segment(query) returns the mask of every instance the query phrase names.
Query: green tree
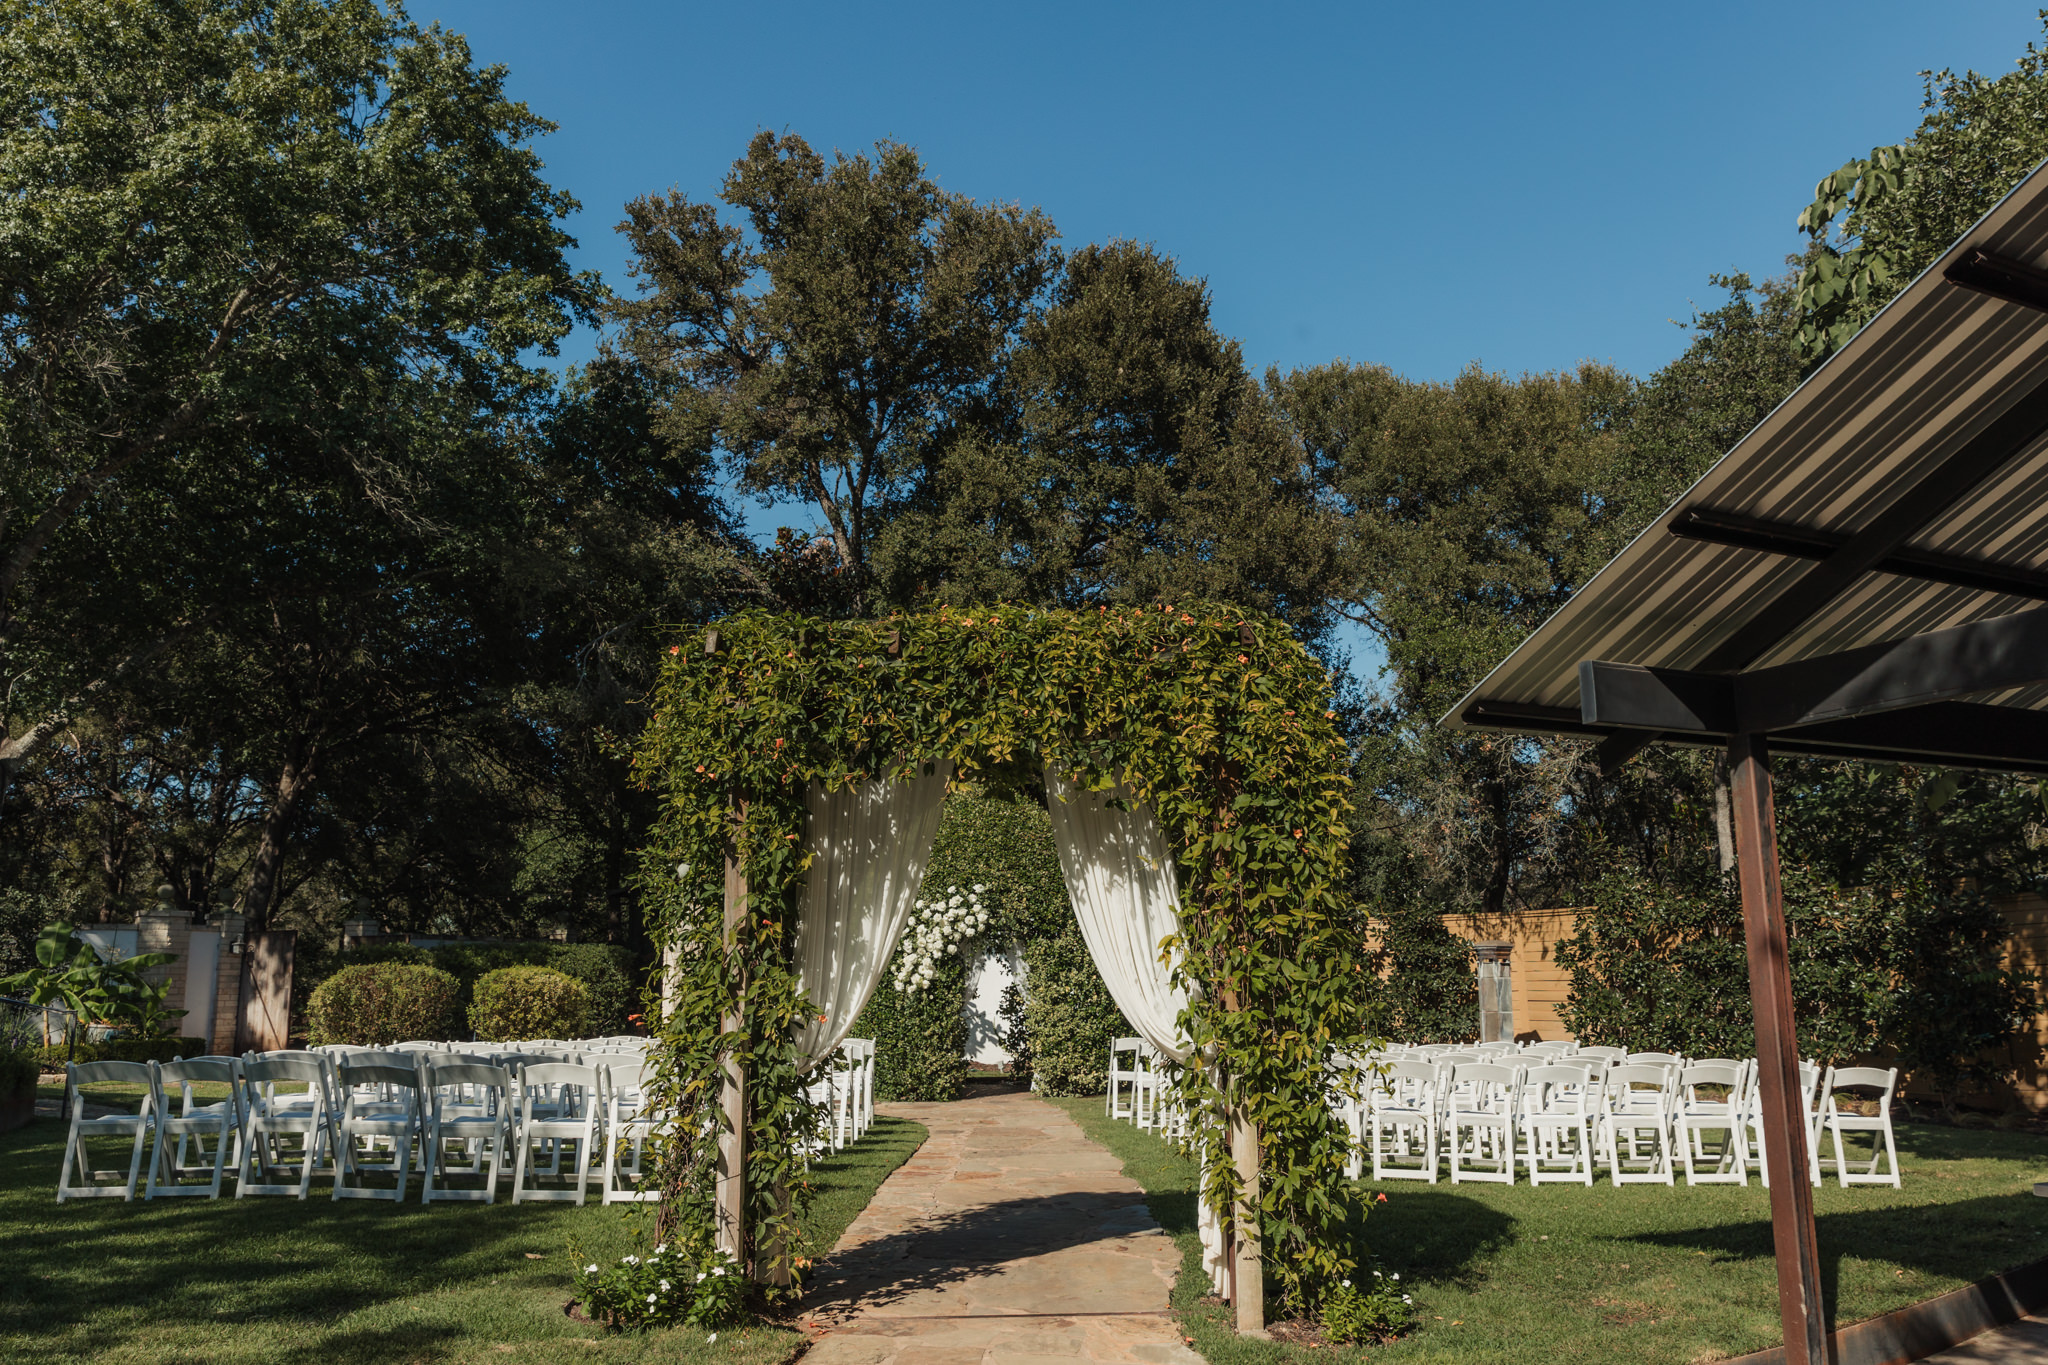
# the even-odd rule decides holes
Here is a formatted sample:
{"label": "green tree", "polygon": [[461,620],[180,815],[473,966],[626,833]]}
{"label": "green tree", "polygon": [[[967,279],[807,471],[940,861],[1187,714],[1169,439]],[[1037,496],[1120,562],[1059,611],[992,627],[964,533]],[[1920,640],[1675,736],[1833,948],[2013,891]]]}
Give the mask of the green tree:
{"label": "green tree", "polygon": [[593,289],[568,269],[558,220],[576,205],[547,186],[527,141],[552,127],[503,94],[503,69],[473,67],[465,42],[370,0],[225,0],[141,6],[104,0],[3,0],[0,12],[0,410],[0,666],[10,706],[0,777],[50,740],[68,717],[232,598],[231,585],[190,552],[188,537],[235,487],[274,485],[281,465],[319,461],[352,470],[369,497],[403,491],[406,470],[386,465],[384,427],[442,409],[464,421],[515,408],[546,381],[520,357],[551,350]]}
{"label": "green tree", "polygon": [[860,585],[868,576],[871,542],[931,458],[934,444],[988,386],[1058,263],[1052,225],[1042,214],[1012,205],[985,205],[939,189],[909,146],[880,142],[873,156],[837,154],[829,164],[800,137],[758,134],[725,181],[720,198],[744,217],[744,228],[675,192],[630,202],[622,225],[642,294],[610,308],[624,352],[666,383],[659,432],[675,450],[720,452],[744,490],[802,500],[817,508],[842,565]]}
{"label": "green tree", "polygon": [[1798,226],[1815,241],[1798,284],[1798,303],[1803,316],[1797,339],[1800,356],[1811,368],[1828,357],[2048,155],[2048,52],[2030,42],[2012,72],[1993,78],[1971,71],[1924,72],[1923,118],[1909,139],[1851,160],[1817,182],[1813,202],[1799,214]]}

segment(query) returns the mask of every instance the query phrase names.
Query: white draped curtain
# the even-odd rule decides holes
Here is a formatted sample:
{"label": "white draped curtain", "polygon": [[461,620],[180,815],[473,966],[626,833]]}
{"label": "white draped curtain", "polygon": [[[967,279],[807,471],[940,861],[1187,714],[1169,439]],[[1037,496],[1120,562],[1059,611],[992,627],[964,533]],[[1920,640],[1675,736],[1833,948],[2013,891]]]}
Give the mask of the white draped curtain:
{"label": "white draped curtain", "polygon": [[837,1049],[879,982],[905,928],[929,861],[952,764],[943,760],[929,776],[867,782],[850,790],[813,785],[809,793],[806,844],[812,858],[795,948],[799,988],[807,992],[816,1015],[797,1034],[801,1070],[806,1072]]}
{"label": "white draped curtain", "polygon": [[[1189,1065],[1191,1049],[1177,1022],[1188,996],[1171,982],[1169,968],[1162,959],[1161,940],[1179,931],[1177,877],[1174,854],[1149,806],[1125,798],[1125,809],[1112,808],[1106,802],[1118,793],[1076,790],[1051,768],[1047,769],[1048,810],[1065,882],[1084,940],[1111,996],[1128,1021],[1155,1050],[1182,1066]],[[1204,1263],[1218,1295],[1227,1291],[1228,1254],[1220,1219],[1204,1197],[1197,1202]]]}

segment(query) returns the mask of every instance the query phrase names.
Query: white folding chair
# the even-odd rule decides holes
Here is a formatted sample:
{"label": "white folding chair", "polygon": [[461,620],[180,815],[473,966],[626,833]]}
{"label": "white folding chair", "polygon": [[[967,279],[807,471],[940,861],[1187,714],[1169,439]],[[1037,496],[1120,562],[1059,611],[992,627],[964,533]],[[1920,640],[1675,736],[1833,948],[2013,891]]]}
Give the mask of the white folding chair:
{"label": "white folding chair", "polygon": [[[337,1068],[338,1088],[343,1100],[338,1126],[338,1153],[332,1200],[351,1198],[404,1201],[415,1149],[421,1137],[422,1097],[417,1054],[393,1053],[378,1061],[343,1061]],[[392,1175],[396,1183],[390,1189],[363,1184],[364,1174]],[[358,1149],[357,1139],[365,1141],[368,1146]]]}
{"label": "white folding chair", "polygon": [[873,1080],[876,1044],[874,1039],[851,1038],[844,1040],[853,1071],[851,1092],[854,1104],[854,1139],[862,1138],[873,1124]]}
{"label": "white folding chair", "polygon": [[1551,1065],[1530,1067],[1522,1076],[1521,1130],[1526,1147],[1525,1159],[1532,1186],[1544,1183],[1581,1183],[1588,1187],[1593,1184],[1601,1087],[1586,1066]]}
{"label": "white folding chair", "polygon": [[[1748,1074],[1746,1067],[1721,1061],[1688,1064],[1679,1071],[1677,1103],[1672,1120],[1688,1185],[1727,1183],[1747,1185],[1744,1130]],[[1717,1130],[1724,1136],[1719,1151],[1709,1149],[1706,1135]],[[1708,1093],[1709,1088],[1725,1092],[1718,1098]],[[1699,1168],[1711,1160],[1711,1169],[1703,1173]]]}
{"label": "white folding chair", "polygon": [[1610,1066],[1627,1062],[1627,1050],[1616,1046],[1597,1045],[1581,1045],[1575,1055],[1603,1058]]}
{"label": "white folding chair", "polygon": [[[334,1131],[335,1112],[329,1086],[328,1063],[311,1053],[246,1054],[240,1063],[245,1089],[245,1137],[238,1165],[236,1199],[257,1195],[291,1195],[305,1200],[313,1177],[323,1159],[339,1150]],[[297,1162],[299,1173],[296,1183],[272,1179],[274,1167],[282,1167],[289,1173],[293,1156],[284,1139],[300,1138]],[[279,1091],[279,1085],[304,1085],[303,1092]]]}
{"label": "white folding chair", "polygon": [[[1901,1172],[1890,1111],[1898,1075],[1897,1069],[1864,1067],[1834,1069],[1825,1081],[1824,1122],[1832,1138],[1837,1178],[1840,1185],[1875,1184],[1901,1188]],[[1854,1114],[1843,1109],[1837,1092],[1844,1090],[1875,1090],[1875,1115]],[[1869,1162],[1857,1171],[1847,1154],[1843,1135],[1857,1132],[1871,1134],[1872,1152]],[[1888,1157],[1889,1173],[1878,1174],[1879,1163]]]}
{"label": "white folding chair", "polygon": [[[1118,1037],[1113,1040],[1110,1049],[1105,1114],[1113,1119],[1135,1119],[1138,1088],[1142,1082],[1141,1058],[1145,1040],[1138,1037]],[[1122,1059],[1127,1054],[1131,1060],[1129,1066],[1124,1066]],[[1130,1086],[1130,1097],[1126,1098],[1123,1089]]]}
{"label": "white folding chair", "polygon": [[[594,1147],[600,1131],[603,1102],[601,1072],[596,1066],[561,1063],[527,1064],[518,1078],[516,1149],[510,1202],[547,1201],[585,1203]],[[565,1144],[575,1143],[574,1185],[567,1188],[541,1187],[534,1152],[535,1143],[547,1143],[552,1157],[550,1175],[565,1165]],[[526,1183],[528,1175],[536,1182],[530,1189]]]}
{"label": "white folding chair", "polygon": [[623,1062],[606,1067],[605,1092],[603,1203],[657,1201],[660,1191],[651,1180],[645,1179],[642,1166],[645,1144],[655,1125],[648,1101],[648,1089],[656,1071],[653,1063]]}
{"label": "white folding chair", "polygon": [[[115,1061],[67,1064],[66,1098],[70,1117],[57,1190],[57,1203],[73,1198],[116,1197],[133,1201],[141,1174],[146,1147],[159,1115],[149,1067],[142,1063]],[[80,1087],[101,1084],[140,1085],[142,1092],[135,1112],[118,1112],[85,1118],[86,1098]],[[88,1137],[130,1137],[131,1143],[129,1166],[123,1184],[105,1184],[100,1182],[123,1180],[119,1169],[94,1170],[86,1144]],[[71,1173],[75,1163],[81,1184],[73,1184]]]}
{"label": "white folding chair", "polygon": [[1604,1111],[1601,1120],[1601,1139],[1612,1185],[1630,1183],[1674,1183],[1674,1160],[1672,1147],[1673,1071],[1661,1065],[1610,1065],[1602,1083]]}
{"label": "white folding chair", "polygon": [[1438,1183],[1440,1105],[1437,1068],[1427,1060],[1394,1059],[1385,1064],[1385,1074],[1370,1085],[1366,1096],[1364,1121],[1370,1146],[1372,1179],[1418,1179]]}
{"label": "white folding chair", "polygon": [[[1801,1060],[1798,1064],[1800,1087],[1799,1101],[1802,1105],[1806,1129],[1806,1144],[1810,1182],[1816,1186],[1822,1183],[1819,1149],[1820,1128],[1823,1117],[1823,1089],[1824,1070],[1813,1061]],[[1765,1138],[1758,1065],[1749,1067],[1749,1084],[1745,1109],[1746,1157],[1759,1171],[1765,1189],[1770,1185],[1769,1168],[1765,1158]]]}
{"label": "white folding chair", "polygon": [[1444,1128],[1449,1148],[1451,1183],[1455,1185],[1468,1180],[1513,1184],[1515,1179],[1520,1078],[1520,1068],[1488,1062],[1455,1063],[1450,1069]]}
{"label": "white folding chair", "polygon": [[[423,1063],[426,1109],[422,1204],[438,1200],[494,1202],[511,1124],[511,1076],[502,1068],[485,1062],[428,1056]],[[450,1178],[482,1176],[482,1188],[450,1188]],[[463,1147],[466,1159],[458,1159],[450,1148]]]}
{"label": "white folding chair", "polygon": [[[153,1102],[157,1114],[156,1135],[145,1198],[192,1196],[218,1197],[229,1162],[229,1149],[236,1150],[234,1168],[239,1171],[244,1121],[238,1063],[233,1057],[218,1056],[149,1064]],[[225,1084],[228,1094],[220,1101],[195,1103],[193,1084]],[[180,1110],[173,1114],[166,1085],[179,1087]],[[206,1175],[210,1165],[210,1181],[205,1184],[185,1184],[187,1174]],[[188,1143],[197,1149],[198,1162],[186,1162]],[[213,1138],[213,1156],[208,1162],[206,1138]]]}

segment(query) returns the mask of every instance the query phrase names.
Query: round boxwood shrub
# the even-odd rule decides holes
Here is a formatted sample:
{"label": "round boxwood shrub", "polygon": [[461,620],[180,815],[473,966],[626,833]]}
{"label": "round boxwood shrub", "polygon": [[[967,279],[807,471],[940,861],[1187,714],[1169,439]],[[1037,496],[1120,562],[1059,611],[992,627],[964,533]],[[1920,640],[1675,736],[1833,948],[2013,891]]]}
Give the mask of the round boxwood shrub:
{"label": "round boxwood shrub", "polygon": [[521,966],[498,969],[481,976],[475,984],[468,1018],[479,1041],[513,1041],[541,1038],[576,1038],[584,1033],[590,995],[584,983],[562,972],[543,967]]}
{"label": "round boxwood shrub", "polygon": [[459,1036],[461,985],[453,975],[430,966],[394,962],[353,965],[336,972],[314,991],[307,1008],[309,1042],[380,1046],[407,1040],[446,1040]]}

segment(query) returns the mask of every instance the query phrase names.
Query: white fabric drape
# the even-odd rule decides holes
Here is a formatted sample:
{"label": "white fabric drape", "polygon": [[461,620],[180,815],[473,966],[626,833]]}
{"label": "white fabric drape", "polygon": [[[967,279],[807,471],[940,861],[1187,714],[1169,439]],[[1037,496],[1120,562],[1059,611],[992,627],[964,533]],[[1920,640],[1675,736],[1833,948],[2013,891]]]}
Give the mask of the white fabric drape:
{"label": "white fabric drape", "polygon": [[[1149,805],[1127,801],[1127,809],[1113,809],[1104,802],[1116,793],[1077,791],[1050,767],[1046,773],[1049,815],[1065,882],[1084,940],[1111,996],[1128,1021],[1155,1050],[1181,1065],[1188,1065],[1192,1050],[1176,1022],[1187,1001],[1186,992],[1173,985],[1160,953],[1160,941],[1179,930],[1175,857]],[[1207,1270],[1217,1294],[1226,1292],[1228,1255],[1220,1220],[1206,1199],[1198,1199],[1198,1226]]]}
{"label": "white fabric drape", "polygon": [[812,786],[809,794],[806,845],[812,857],[795,949],[799,988],[807,992],[816,1014],[797,1034],[804,1072],[835,1052],[875,989],[906,926],[929,859],[952,764],[942,760],[931,774],[902,781],[872,781],[850,790]]}

